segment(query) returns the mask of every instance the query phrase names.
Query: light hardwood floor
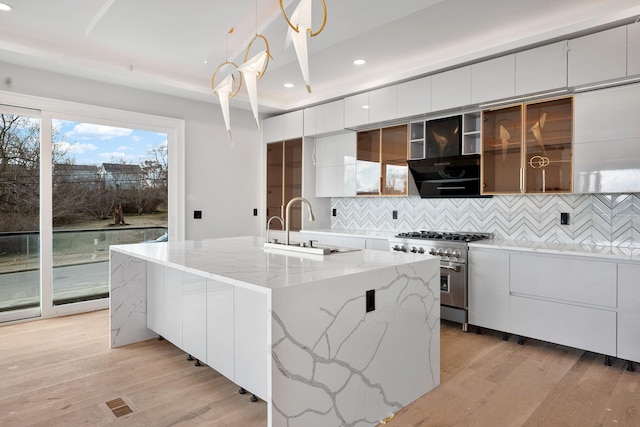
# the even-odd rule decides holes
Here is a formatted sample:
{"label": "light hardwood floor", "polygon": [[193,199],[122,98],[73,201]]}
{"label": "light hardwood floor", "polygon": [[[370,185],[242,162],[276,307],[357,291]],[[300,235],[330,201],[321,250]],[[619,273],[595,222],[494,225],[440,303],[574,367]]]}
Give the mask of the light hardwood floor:
{"label": "light hardwood floor", "polygon": [[[266,403],[251,403],[248,395],[239,395],[235,385],[208,367],[196,367],[186,360],[185,354],[166,341],[151,340],[117,349],[108,349],[108,310],[12,325],[0,326],[0,426],[100,426],[104,425],[149,426],[266,426]],[[640,372],[627,372],[624,361],[612,359],[613,366],[604,366],[600,355],[529,339],[520,347],[514,337],[505,343],[500,332],[486,331],[481,335],[462,332],[457,324],[443,322],[441,334],[441,385],[398,413],[387,425],[392,427],[481,426],[640,426]],[[116,400],[115,411],[133,412],[119,417],[106,405]]]}

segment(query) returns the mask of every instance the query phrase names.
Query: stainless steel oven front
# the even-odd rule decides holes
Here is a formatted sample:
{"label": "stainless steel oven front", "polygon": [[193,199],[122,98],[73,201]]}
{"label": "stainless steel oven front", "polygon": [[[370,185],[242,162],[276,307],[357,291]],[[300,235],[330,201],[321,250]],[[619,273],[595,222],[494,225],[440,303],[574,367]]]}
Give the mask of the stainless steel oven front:
{"label": "stainless steel oven front", "polygon": [[441,261],[440,266],[440,280],[441,304],[447,306],[467,310],[467,267],[464,263],[460,263]]}

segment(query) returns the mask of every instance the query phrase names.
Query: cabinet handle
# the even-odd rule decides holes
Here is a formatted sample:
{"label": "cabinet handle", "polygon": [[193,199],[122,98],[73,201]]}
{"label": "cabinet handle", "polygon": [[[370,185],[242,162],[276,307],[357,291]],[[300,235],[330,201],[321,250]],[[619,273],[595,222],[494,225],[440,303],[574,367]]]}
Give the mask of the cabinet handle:
{"label": "cabinet handle", "polygon": [[520,179],[519,177],[520,185],[520,191],[523,192],[524,170],[521,166],[520,171]]}

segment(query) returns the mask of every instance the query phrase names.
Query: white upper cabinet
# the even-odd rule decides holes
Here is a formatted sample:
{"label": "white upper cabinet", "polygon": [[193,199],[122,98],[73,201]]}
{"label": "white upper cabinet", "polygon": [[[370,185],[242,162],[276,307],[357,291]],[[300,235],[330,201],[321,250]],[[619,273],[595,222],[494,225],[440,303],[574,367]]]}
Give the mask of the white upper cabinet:
{"label": "white upper cabinet", "polygon": [[263,142],[267,143],[271,142],[282,141],[283,131],[283,120],[281,116],[276,116],[267,118],[262,121]]}
{"label": "white upper cabinet", "polygon": [[344,124],[345,128],[353,128],[364,125],[369,124],[369,92],[363,93],[344,98]]}
{"label": "white upper cabinet", "polygon": [[626,57],[627,53],[627,28],[623,26],[574,39],[568,42],[569,49],[568,60],[568,85],[573,87],[625,77],[627,73]]}
{"label": "white upper cabinet", "polygon": [[480,103],[504,98],[513,97],[515,93],[515,54],[513,54],[471,65],[471,79],[472,85],[471,89],[472,99],[472,103]]}
{"label": "white upper cabinet", "polygon": [[334,133],[343,131],[345,127],[344,124],[344,100],[340,100],[316,106],[315,109],[315,135],[320,135]]}
{"label": "white upper cabinet", "polygon": [[640,106],[640,84],[636,84],[582,93],[574,95],[574,193],[623,193],[640,191],[640,184],[637,177],[640,173],[640,122],[637,117]]}
{"label": "white upper cabinet", "polygon": [[382,88],[348,97],[344,101],[345,114],[344,123],[345,128],[356,128],[360,126],[388,121],[397,118],[397,97],[396,86],[391,86]]}
{"label": "white upper cabinet", "polygon": [[469,105],[471,104],[471,66],[466,66],[437,74],[432,76],[432,111],[437,111]]}
{"label": "white upper cabinet", "polygon": [[316,138],[316,197],[344,197],[356,195],[356,142],[357,132],[348,132],[346,133],[324,137]]}
{"label": "white upper cabinet", "polygon": [[640,23],[627,25],[627,76],[635,76],[640,74]]}
{"label": "white upper cabinet", "polygon": [[315,136],[316,132],[316,106],[310,107],[303,110],[303,132],[304,136]]}
{"label": "white upper cabinet", "polygon": [[271,142],[282,141],[290,139],[298,138],[303,136],[303,128],[304,122],[302,109],[288,113],[264,119],[262,123],[263,131],[263,142],[267,143]]}
{"label": "white upper cabinet", "polygon": [[422,78],[398,84],[396,87],[397,94],[397,117],[401,118],[422,115],[431,111],[431,89],[432,79],[430,75]]}
{"label": "white upper cabinet", "polygon": [[567,68],[568,46],[567,41],[563,41],[516,53],[515,56],[515,95],[517,96],[563,88],[567,87]]}
{"label": "white upper cabinet", "polygon": [[303,114],[303,110],[298,110],[279,116],[283,118],[283,136],[282,140],[287,140],[302,137],[303,135],[303,127],[304,123]]}
{"label": "white upper cabinet", "polygon": [[374,90],[369,92],[369,123],[377,123],[395,119],[397,118],[397,90],[395,85]]}

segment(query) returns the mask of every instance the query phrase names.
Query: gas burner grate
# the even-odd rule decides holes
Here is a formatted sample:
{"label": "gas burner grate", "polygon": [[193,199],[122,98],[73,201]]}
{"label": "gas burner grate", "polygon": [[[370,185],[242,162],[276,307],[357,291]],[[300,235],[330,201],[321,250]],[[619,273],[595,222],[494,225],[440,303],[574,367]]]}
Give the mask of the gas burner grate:
{"label": "gas burner grate", "polygon": [[492,238],[491,234],[487,233],[469,233],[447,232],[443,232],[422,230],[420,231],[415,231],[400,233],[395,237],[402,238],[407,238],[431,240],[466,242],[470,242]]}

